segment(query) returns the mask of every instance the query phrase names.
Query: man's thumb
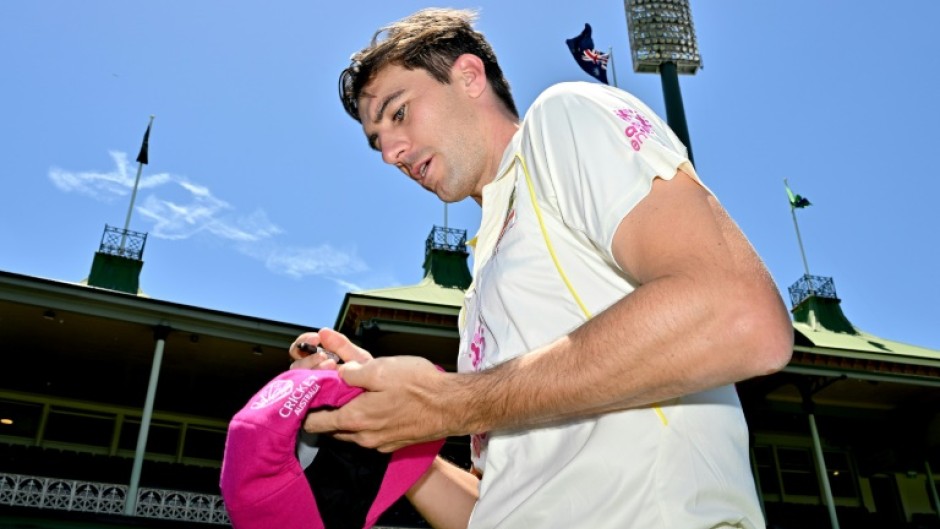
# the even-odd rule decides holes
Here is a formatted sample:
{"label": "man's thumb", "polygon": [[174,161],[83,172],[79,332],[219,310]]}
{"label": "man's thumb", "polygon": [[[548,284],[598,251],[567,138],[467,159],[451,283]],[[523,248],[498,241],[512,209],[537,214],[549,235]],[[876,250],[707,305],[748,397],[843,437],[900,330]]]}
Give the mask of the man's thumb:
{"label": "man's thumb", "polygon": [[365,385],[366,378],[363,372],[363,365],[356,361],[350,361],[339,365],[338,372],[343,381],[348,385],[367,389]]}

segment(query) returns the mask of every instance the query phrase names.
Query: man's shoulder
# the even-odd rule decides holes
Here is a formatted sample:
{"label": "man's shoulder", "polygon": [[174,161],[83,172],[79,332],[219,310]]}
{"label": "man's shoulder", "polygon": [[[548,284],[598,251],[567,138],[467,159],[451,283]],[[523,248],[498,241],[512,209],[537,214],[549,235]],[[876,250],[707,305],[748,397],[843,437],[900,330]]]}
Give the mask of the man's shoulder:
{"label": "man's shoulder", "polygon": [[575,108],[581,108],[595,106],[604,107],[638,103],[635,97],[629,93],[618,88],[596,83],[576,81],[556,83],[542,91],[530,107],[523,121],[538,120],[547,113],[551,113],[569,111]]}
{"label": "man's shoulder", "polygon": [[569,82],[561,82],[550,86],[541,92],[534,101],[531,108],[536,109],[550,103],[557,101],[571,98],[578,99],[582,98],[589,99],[600,94],[599,88],[603,86],[596,83],[574,81]]}

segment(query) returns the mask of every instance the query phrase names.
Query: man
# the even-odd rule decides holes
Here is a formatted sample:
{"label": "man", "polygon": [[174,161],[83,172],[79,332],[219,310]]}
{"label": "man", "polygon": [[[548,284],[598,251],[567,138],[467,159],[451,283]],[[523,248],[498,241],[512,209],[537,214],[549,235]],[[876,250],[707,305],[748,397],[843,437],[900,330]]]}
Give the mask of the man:
{"label": "man", "polygon": [[444,373],[417,357],[374,358],[331,330],[302,335],[290,352],[297,367],[336,367],[320,353],[306,357],[296,346],[304,342],[334,351],[346,362],[340,368],[344,380],[368,391],[339,410],[312,413],[304,428],[386,451],[424,440],[471,433],[474,474],[439,461],[407,495],[434,527],[520,527],[661,528],[764,527],[748,463],[747,430],[732,383],[783,368],[792,350],[792,326],[772,279],[745,238],[698,177],[677,137],[644,104],[625,92],[599,84],[564,83],[545,90],[520,123],[508,85],[485,38],[472,28],[473,12],[426,9],[381,30],[341,76],[341,96],[347,112],[360,123],[371,147],[393,166],[448,203],[472,197],[484,210],[474,249],[474,277],[460,318],[459,373]]}

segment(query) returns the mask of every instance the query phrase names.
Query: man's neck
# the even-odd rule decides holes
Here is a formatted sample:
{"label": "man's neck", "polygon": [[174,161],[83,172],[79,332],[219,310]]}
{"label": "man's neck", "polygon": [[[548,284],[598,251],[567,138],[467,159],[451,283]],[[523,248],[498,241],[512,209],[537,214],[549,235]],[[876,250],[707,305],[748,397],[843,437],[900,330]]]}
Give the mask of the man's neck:
{"label": "man's neck", "polygon": [[485,177],[481,180],[479,188],[472,197],[477,204],[482,206],[482,191],[485,186],[496,179],[505,151],[515,134],[519,129],[521,125],[518,119],[506,112],[500,115],[500,119],[494,120],[494,126],[487,135],[489,141],[487,146],[489,154],[489,163],[484,173]]}

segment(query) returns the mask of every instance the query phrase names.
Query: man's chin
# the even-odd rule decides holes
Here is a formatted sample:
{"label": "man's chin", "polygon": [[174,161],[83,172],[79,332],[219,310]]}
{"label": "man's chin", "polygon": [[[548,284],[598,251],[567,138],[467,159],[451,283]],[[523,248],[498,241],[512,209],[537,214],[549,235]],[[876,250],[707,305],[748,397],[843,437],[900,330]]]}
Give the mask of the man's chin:
{"label": "man's chin", "polygon": [[444,187],[440,187],[436,188],[432,187],[426,187],[424,188],[439,198],[443,203],[455,203],[460,202],[468,196],[460,193],[459,190],[455,192],[454,190]]}
{"label": "man's chin", "polygon": [[442,202],[447,203],[453,203],[460,202],[464,197],[454,197],[447,194],[446,191],[435,191],[429,189],[432,193],[436,195]]}
{"label": "man's chin", "polygon": [[426,187],[425,189],[433,194],[438,197],[441,201],[446,202],[450,202],[453,200],[449,200],[446,190],[441,189],[437,189],[430,187]]}

